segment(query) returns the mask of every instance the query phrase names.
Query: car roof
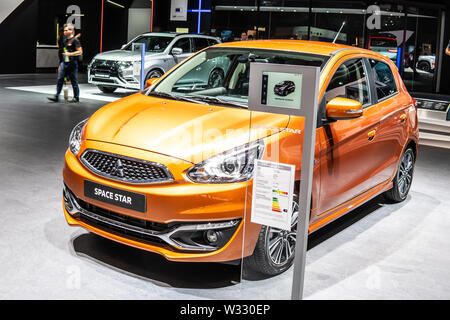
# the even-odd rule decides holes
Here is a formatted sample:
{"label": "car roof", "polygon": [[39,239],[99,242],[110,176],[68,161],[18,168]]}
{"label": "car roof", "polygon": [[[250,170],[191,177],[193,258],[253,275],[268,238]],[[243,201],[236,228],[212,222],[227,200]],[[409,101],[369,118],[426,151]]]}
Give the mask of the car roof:
{"label": "car roof", "polygon": [[174,37],[186,35],[186,36],[203,37],[214,38],[212,37],[207,35],[197,34],[186,33],[168,32],[149,32],[141,34],[143,36],[147,36],[151,35],[158,36],[167,36]]}
{"label": "car roof", "polygon": [[278,50],[300,52],[307,53],[330,56],[338,51],[353,49],[359,51],[366,51],[371,53],[375,53],[373,51],[351,46],[326,42],[299,40],[289,40],[282,39],[278,40],[256,40],[244,41],[228,42],[215,45],[215,47],[225,47],[248,48],[263,49]]}

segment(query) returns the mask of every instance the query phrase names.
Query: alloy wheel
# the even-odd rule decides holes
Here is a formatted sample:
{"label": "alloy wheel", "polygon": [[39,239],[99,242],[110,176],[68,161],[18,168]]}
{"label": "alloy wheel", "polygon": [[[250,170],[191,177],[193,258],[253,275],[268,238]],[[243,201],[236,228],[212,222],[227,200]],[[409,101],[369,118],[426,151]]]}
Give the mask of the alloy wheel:
{"label": "alloy wheel", "polygon": [[158,70],[155,69],[155,70],[150,71],[146,78],[146,80],[148,80],[154,78],[160,78],[162,76],[162,72]]}
{"label": "alloy wheel", "polygon": [[224,76],[223,71],[219,69],[214,69],[211,73],[208,80],[208,86],[211,88],[215,88],[221,86],[223,82]]}
{"label": "alloy wheel", "polygon": [[406,196],[408,192],[412,182],[412,178],[414,165],[414,157],[412,152],[405,152],[402,157],[399,167],[398,174],[398,189],[399,193],[402,198]]}
{"label": "alloy wheel", "polygon": [[291,218],[291,230],[284,230],[270,227],[267,231],[266,236],[266,253],[270,260],[273,265],[278,266],[283,266],[291,261],[295,253],[296,237],[298,218],[298,200],[294,198],[293,203],[293,210]]}

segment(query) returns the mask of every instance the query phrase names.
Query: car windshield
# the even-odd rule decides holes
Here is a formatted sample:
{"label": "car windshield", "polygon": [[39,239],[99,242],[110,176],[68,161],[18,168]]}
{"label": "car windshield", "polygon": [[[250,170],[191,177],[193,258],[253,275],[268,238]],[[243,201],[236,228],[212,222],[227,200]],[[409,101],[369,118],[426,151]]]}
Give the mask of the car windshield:
{"label": "car windshield", "polygon": [[193,57],[182,64],[153,87],[146,91],[147,95],[178,99],[187,99],[209,104],[227,105],[247,108],[249,83],[250,62],[315,66],[323,68],[329,56],[287,51],[280,51],[246,48],[209,48]]}
{"label": "car windshield", "polygon": [[141,36],[136,39],[131,43],[130,43],[122,49],[124,50],[131,51],[132,49],[132,43],[145,43],[146,51],[149,52],[163,52],[167,47],[173,39],[173,37],[169,36],[167,36],[145,35],[147,36]]}

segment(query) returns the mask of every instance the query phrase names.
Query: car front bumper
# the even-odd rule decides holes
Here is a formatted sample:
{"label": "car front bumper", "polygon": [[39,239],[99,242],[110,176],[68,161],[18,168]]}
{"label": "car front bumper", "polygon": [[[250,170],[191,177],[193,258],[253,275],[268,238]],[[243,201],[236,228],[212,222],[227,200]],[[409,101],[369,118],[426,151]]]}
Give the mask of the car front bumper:
{"label": "car front bumper", "polygon": [[[66,153],[63,174],[64,179],[63,206],[66,220],[70,226],[80,226],[96,234],[121,243],[163,255],[167,260],[193,262],[219,262],[236,260],[253,253],[261,226],[250,222],[250,198],[248,183],[206,185],[193,183],[186,178],[185,173],[192,165],[188,162],[146,151],[101,142],[85,141],[79,155],[86,149],[95,149],[144,160],[165,164],[173,175],[174,180],[166,183],[135,185],[112,180],[95,174],[84,166],[81,161],[68,150]],[[85,195],[84,184],[85,179],[109,187],[144,194],[146,198],[146,212],[139,212],[103,202]],[[208,230],[214,231],[220,240],[218,244],[209,244],[204,236]]]}
{"label": "car front bumper", "polygon": [[88,83],[95,85],[102,86],[121,88],[137,90],[140,90],[140,78],[134,75],[132,69],[123,71],[112,67],[98,70],[98,69],[93,70],[93,67],[88,67]]}

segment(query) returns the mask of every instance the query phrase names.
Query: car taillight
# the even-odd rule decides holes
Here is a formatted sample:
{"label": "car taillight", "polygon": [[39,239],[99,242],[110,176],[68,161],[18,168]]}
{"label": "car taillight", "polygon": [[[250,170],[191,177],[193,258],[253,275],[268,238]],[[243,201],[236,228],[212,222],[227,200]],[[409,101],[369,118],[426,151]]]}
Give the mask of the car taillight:
{"label": "car taillight", "polygon": [[398,49],[388,49],[388,52],[395,53],[399,52],[398,51]]}

